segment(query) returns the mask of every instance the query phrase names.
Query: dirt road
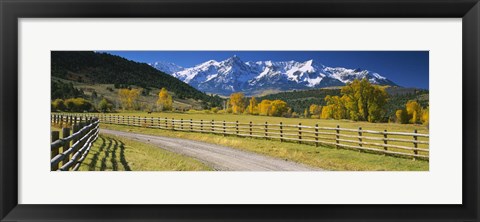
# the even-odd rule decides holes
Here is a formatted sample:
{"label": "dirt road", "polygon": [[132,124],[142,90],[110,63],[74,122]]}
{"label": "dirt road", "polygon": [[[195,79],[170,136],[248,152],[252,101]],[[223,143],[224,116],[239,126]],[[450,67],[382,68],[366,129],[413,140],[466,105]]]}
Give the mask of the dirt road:
{"label": "dirt road", "polygon": [[217,170],[228,171],[302,171],[321,170],[323,169],[314,168],[293,162],[249,152],[223,146],[202,142],[184,139],[140,134],[128,132],[103,129],[99,132],[106,134],[110,134],[127,138],[154,145],[166,150],[192,157],[201,161]]}

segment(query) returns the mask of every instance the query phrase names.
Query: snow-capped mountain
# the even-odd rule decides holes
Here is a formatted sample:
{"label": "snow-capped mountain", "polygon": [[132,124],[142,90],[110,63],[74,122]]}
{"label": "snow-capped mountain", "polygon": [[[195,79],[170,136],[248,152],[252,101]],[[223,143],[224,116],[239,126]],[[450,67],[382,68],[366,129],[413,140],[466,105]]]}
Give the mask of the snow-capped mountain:
{"label": "snow-capped mountain", "polygon": [[170,62],[158,61],[159,62],[149,63],[149,65],[159,70],[168,74],[170,74],[178,72],[183,70],[186,69],[182,67]]}
{"label": "snow-capped mountain", "polygon": [[228,95],[234,92],[243,92],[248,95],[250,95],[267,90],[277,90],[284,91],[298,89],[320,88],[334,86],[341,86],[354,80],[366,78],[372,83],[383,85],[396,85],[395,83],[377,73],[371,71],[358,69],[350,69],[339,67],[328,67],[314,60],[310,60],[302,62],[293,61],[277,62],[268,61],[244,62],[238,56],[234,56],[219,62],[212,60],[208,61],[190,68],[180,68],[176,69],[171,67],[181,67],[171,63],[166,63],[170,65],[156,65],[150,64],[154,67],[179,79],[204,92],[213,93],[223,95]]}

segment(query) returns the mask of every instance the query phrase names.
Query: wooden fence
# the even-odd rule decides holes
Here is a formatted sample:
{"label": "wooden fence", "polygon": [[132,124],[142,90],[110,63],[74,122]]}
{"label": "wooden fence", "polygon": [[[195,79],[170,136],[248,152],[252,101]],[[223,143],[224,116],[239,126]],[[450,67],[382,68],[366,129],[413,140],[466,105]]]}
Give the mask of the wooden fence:
{"label": "wooden fence", "polygon": [[[264,139],[271,139],[301,143],[319,146],[319,145],[339,148],[378,153],[388,155],[428,160],[429,158],[429,135],[418,133],[416,129],[412,132],[398,132],[366,130],[361,128],[356,129],[336,127],[324,127],[317,125],[313,126],[303,125],[300,123],[294,125],[281,123],[275,124],[266,122],[262,123],[255,123],[251,122],[245,123],[208,120],[200,120],[150,117],[113,115],[109,114],[90,114],[88,115],[98,117],[102,123],[132,126],[154,128],[181,131],[207,133],[211,133],[226,136],[231,135],[245,137]],[[73,117],[79,115],[71,114]]]}
{"label": "wooden fence", "polygon": [[51,115],[51,123],[55,126],[62,126],[62,138],[60,138],[60,131],[51,131],[51,169],[52,171],[61,170],[59,171],[77,170],[87,155],[93,143],[98,138],[99,126],[100,120],[96,117],[95,117],[64,115]]}

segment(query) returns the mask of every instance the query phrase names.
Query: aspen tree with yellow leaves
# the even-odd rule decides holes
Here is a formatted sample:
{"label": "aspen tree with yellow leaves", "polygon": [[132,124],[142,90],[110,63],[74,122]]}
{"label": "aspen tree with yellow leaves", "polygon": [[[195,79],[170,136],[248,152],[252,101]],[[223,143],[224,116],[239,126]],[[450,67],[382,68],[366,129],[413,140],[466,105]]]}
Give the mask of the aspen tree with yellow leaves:
{"label": "aspen tree with yellow leaves", "polygon": [[247,107],[248,113],[254,115],[258,114],[258,111],[257,102],[255,98],[256,97],[252,97],[249,101],[249,106]]}
{"label": "aspen tree with yellow leaves", "polygon": [[171,111],[173,108],[173,101],[172,97],[168,92],[166,88],[162,88],[159,93],[158,97],[157,104],[162,111]]}
{"label": "aspen tree with yellow leaves", "polygon": [[231,106],[233,114],[241,114],[244,112],[245,108],[245,97],[243,93],[233,93],[230,95],[230,99],[229,102]]}
{"label": "aspen tree with yellow leaves", "polygon": [[138,98],[141,92],[141,90],[139,89],[129,89],[123,88],[125,89],[120,89],[118,92],[119,99],[124,110],[131,110],[135,109]]}
{"label": "aspen tree with yellow leaves", "polygon": [[406,107],[407,114],[408,114],[410,118],[409,121],[411,123],[417,123],[421,121],[420,118],[422,117],[421,110],[422,112],[422,108],[420,105],[417,101],[412,101],[412,100],[407,102]]}
{"label": "aspen tree with yellow leaves", "polygon": [[322,111],[322,106],[314,104],[312,104],[311,106],[310,104],[309,111],[311,115],[311,118],[320,118]]}

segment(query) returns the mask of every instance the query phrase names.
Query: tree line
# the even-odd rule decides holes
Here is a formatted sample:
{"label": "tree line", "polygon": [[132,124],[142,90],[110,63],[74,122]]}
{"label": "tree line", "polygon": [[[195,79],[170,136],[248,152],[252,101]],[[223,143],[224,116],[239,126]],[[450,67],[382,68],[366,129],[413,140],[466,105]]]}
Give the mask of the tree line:
{"label": "tree line", "polygon": [[[405,108],[397,111],[394,117],[388,117],[386,108],[390,98],[389,94],[386,91],[386,87],[372,84],[366,79],[355,80],[341,88],[338,95],[327,95],[322,99],[324,103],[318,104],[311,104],[304,109],[303,114],[298,114],[290,107],[288,103],[280,99],[271,100],[267,99],[263,99],[259,101],[254,97],[246,98],[243,93],[232,93],[226,102],[222,111],[215,107],[211,111],[215,113],[225,113],[242,114],[271,116],[294,117],[302,116],[306,118],[331,119],[346,119],[356,121],[381,122],[416,123],[428,124],[428,106],[424,107],[418,102],[414,100],[410,100],[405,104]],[[287,92],[283,95],[289,95]]]}

